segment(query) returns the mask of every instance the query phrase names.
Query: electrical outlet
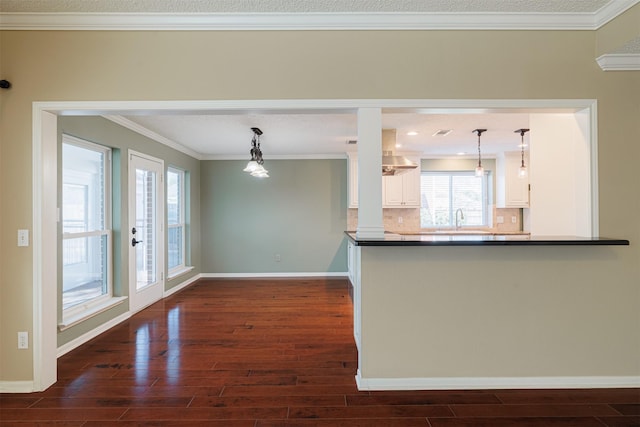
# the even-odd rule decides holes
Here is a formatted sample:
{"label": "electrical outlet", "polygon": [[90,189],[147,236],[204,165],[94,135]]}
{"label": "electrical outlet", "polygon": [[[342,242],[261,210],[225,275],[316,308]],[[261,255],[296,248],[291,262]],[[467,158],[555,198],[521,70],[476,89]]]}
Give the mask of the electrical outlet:
{"label": "electrical outlet", "polygon": [[401,224],[403,223],[403,218],[404,217],[400,216],[398,218],[398,223]]}
{"label": "electrical outlet", "polygon": [[517,222],[517,218],[516,216],[512,216],[511,219],[512,224],[516,224]]}
{"label": "electrical outlet", "polygon": [[18,232],[18,241],[17,245],[20,247],[25,247],[29,246],[29,230],[25,229],[19,229]]}
{"label": "electrical outlet", "polygon": [[28,344],[28,332],[18,332],[18,349],[28,349],[29,345]]}
{"label": "electrical outlet", "polygon": [[281,260],[281,255],[279,254],[275,254],[275,262],[280,262]]}
{"label": "electrical outlet", "polygon": [[503,224],[504,222],[504,217],[502,216],[497,216],[496,220],[498,224]]}

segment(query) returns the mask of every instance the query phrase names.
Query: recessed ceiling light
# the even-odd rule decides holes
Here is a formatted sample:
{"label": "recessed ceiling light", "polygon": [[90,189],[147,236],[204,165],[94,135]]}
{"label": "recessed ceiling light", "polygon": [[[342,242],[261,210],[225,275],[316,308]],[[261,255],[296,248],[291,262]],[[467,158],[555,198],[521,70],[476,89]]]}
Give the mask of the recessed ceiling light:
{"label": "recessed ceiling light", "polygon": [[440,129],[431,136],[445,136],[452,132],[452,129]]}
{"label": "recessed ceiling light", "polygon": [[414,136],[418,135],[418,132],[416,131],[411,131],[407,132],[407,135],[410,136]]}
{"label": "recessed ceiling light", "polygon": [[457,152],[459,153],[455,153],[460,156],[468,154],[465,152]]}
{"label": "recessed ceiling light", "polygon": [[398,143],[396,143],[395,146],[397,148],[401,148],[402,146],[402,144]]}

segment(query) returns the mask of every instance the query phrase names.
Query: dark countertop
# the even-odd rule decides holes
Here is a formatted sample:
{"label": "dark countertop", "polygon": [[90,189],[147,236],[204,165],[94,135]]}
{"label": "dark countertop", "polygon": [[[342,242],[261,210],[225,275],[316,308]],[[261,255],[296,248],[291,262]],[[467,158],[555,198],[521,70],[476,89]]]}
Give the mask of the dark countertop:
{"label": "dark countertop", "polygon": [[358,239],[354,231],[344,231],[348,238],[357,246],[516,246],[555,245],[630,245],[629,240],[598,237],[560,236],[534,236],[527,234],[463,234],[459,233],[451,234],[421,234],[403,235],[392,233],[385,233],[384,237],[379,239]]}

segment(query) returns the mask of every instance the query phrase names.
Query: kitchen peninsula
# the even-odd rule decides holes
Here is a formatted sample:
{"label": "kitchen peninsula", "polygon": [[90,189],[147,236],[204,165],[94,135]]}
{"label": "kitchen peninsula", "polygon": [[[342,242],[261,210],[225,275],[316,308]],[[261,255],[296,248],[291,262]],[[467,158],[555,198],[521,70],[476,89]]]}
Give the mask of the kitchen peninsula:
{"label": "kitchen peninsula", "polygon": [[526,233],[493,233],[489,232],[479,233],[470,232],[432,233],[385,233],[382,238],[357,238],[355,232],[346,231],[345,233],[354,246],[506,246],[563,245],[629,245],[629,241],[625,239],[599,238],[572,236],[532,236]]}
{"label": "kitchen peninsula", "polygon": [[[619,239],[564,237],[541,237],[525,235],[402,235],[387,233],[381,239],[357,238],[355,233],[347,232],[349,247],[349,273],[354,293],[354,334],[358,349],[357,383],[361,390],[408,389],[538,388],[637,386],[637,380],[618,371],[618,367],[629,363],[633,353],[623,351],[625,338],[616,334],[617,322],[599,308],[615,300],[613,261],[628,256],[624,248],[630,241]],[[619,364],[603,363],[604,360],[618,360]]]}

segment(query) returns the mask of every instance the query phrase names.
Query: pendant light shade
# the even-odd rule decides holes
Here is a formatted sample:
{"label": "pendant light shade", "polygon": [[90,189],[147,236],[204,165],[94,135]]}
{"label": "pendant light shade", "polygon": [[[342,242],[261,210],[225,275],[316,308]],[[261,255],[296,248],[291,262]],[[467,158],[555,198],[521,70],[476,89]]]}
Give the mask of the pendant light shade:
{"label": "pendant light shade", "polygon": [[251,158],[247,165],[243,170],[243,171],[248,173],[252,176],[260,178],[269,178],[268,172],[263,165],[264,161],[262,155],[259,138],[264,133],[258,128],[251,128],[254,134],[251,143],[251,148],[250,152]]}
{"label": "pendant light shade", "polygon": [[481,154],[481,134],[487,130],[488,129],[476,129],[471,132],[476,133],[477,133],[478,139],[478,164],[475,170],[475,176],[478,177],[482,177],[484,174],[484,168],[482,167]]}
{"label": "pendant light shade", "polygon": [[520,143],[521,151],[521,164],[518,170],[518,177],[523,179],[527,177],[528,176],[528,172],[527,168],[525,164],[524,157],[525,152],[524,151],[525,144],[524,143],[524,134],[530,130],[526,129],[522,128],[524,129],[519,129],[513,132],[518,133],[520,133],[521,137],[521,145]]}

